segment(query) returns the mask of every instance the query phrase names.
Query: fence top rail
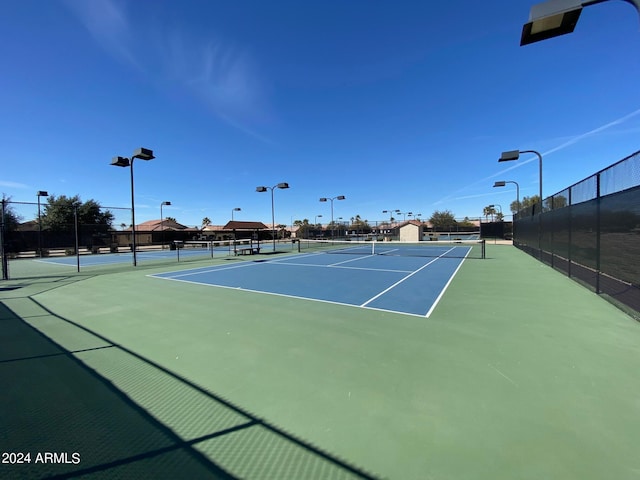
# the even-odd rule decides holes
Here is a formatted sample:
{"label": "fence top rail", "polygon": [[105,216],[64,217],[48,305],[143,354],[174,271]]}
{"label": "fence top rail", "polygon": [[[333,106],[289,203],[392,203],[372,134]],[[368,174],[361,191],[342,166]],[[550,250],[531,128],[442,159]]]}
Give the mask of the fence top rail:
{"label": "fence top rail", "polygon": [[[640,172],[640,149],[618,161],[600,170],[593,174],[588,176],[561,190],[549,196],[542,200],[543,211],[550,209],[543,206],[551,203],[553,198],[561,196],[567,191],[576,189],[580,186],[601,176],[606,173],[615,169],[626,162],[635,161],[639,163],[638,169]],[[640,185],[640,173],[637,180],[633,180],[622,189],[611,190],[607,190],[606,195],[616,193],[620,191],[635,187]],[[576,201],[572,198],[570,203],[568,202],[566,206],[577,204],[597,197],[597,194],[592,197]],[[519,215],[531,208],[527,207],[519,210],[515,215]]]}

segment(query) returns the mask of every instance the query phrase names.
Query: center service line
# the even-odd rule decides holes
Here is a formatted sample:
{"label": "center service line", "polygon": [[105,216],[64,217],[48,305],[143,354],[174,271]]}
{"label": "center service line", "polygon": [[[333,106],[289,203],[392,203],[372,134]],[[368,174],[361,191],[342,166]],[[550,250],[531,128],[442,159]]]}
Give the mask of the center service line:
{"label": "center service line", "polygon": [[456,247],[452,247],[452,248],[440,255],[421,267],[410,274],[406,276],[389,287],[364,303],[360,305],[362,308],[384,294],[394,288],[401,283],[439,259],[454,249]]}

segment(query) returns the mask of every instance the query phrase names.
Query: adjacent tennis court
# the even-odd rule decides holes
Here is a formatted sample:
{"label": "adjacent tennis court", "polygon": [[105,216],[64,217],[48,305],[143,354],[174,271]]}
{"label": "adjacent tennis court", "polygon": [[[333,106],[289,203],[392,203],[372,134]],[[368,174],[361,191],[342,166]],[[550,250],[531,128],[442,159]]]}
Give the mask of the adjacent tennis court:
{"label": "adjacent tennis court", "polygon": [[274,257],[230,265],[223,265],[150,275],[157,278],[208,285],[215,287],[239,289],[259,293],[285,296],[428,317],[435,307],[464,261],[474,251],[471,244],[456,244],[422,245],[407,243],[385,243],[331,242],[300,242],[301,251],[313,252],[279,258]]}
{"label": "adjacent tennis court", "polygon": [[[137,262],[150,262],[175,261],[194,259],[209,258],[234,255],[234,251],[244,246],[247,242],[231,242],[194,241],[190,242],[180,242],[180,249],[172,249],[136,250]],[[104,253],[91,255],[87,254],[53,257],[47,257],[33,260],[37,262],[51,265],[74,266],[79,262],[81,267],[88,267],[132,263],[132,252],[121,252],[119,253]]]}

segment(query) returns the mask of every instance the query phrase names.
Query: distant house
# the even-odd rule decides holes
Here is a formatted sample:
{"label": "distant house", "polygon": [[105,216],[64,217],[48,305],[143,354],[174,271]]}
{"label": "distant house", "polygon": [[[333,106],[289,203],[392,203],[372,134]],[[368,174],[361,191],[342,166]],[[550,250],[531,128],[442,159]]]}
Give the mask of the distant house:
{"label": "distant house", "polygon": [[236,239],[265,238],[260,234],[269,230],[267,226],[262,222],[242,221],[229,221],[225,226],[215,225],[206,225],[201,231],[201,239],[220,241]]}
{"label": "distant house", "polygon": [[[136,225],[136,243],[140,245],[147,245],[169,243],[175,240],[185,241],[197,239],[200,233],[200,229],[183,225],[173,220],[164,219],[162,220],[150,220]],[[126,246],[132,243],[131,229],[119,231],[112,231],[112,243],[121,246]]]}

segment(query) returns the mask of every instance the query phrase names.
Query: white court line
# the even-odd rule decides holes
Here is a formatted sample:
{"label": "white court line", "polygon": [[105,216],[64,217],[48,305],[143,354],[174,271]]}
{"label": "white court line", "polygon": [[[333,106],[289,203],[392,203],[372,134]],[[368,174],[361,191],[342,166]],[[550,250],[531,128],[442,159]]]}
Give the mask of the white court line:
{"label": "white court line", "polygon": [[427,319],[436,307],[443,296],[445,292],[453,280],[453,279],[461,267],[468,255],[470,251],[469,250],[449,279],[425,316]]}
{"label": "white court line", "polygon": [[375,296],[368,300],[364,303],[359,306],[365,307],[364,306],[378,298],[409,278],[419,272],[439,259],[444,255],[453,250],[454,248],[453,246],[451,249],[439,256],[435,258],[417,270],[414,271],[389,287]]}
{"label": "white court line", "polygon": [[[194,275],[201,273],[206,273],[254,265],[261,263],[274,263],[284,261],[292,257],[280,258],[276,260],[263,262],[247,261],[241,264],[228,267],[218,268],[214,268],[207,270],[201,270],[169,277],[157,276],[163,274],[150,274],[146,276],[162,279],[215,287],[283,297],[327,303],[332,304],[380,311],[423,318],[428,318],[434,310],[470,252],[469,250],[446,284],[429,310],[426,315],[422,315],[413,313],[374,307],[368,307],[367,305],[423,269],[440,259],[456,247],[451,248],[418,269],[414,271],[406,271],[382,269],[374,269],[358,267],[338,267],[331,265],[323,265],[288,263],[283,265],[352,269],[375,271],[383,271],[399,273],[410,273],[408,275],[364,303],[360,305],[298,296],[243,288],[197,281],[179,279],[178,277]],[[305,254],[305,256],[323,255],[324,253]],[[166,271],[165,275],[171,273]]]}
{"label": "white court line", "polygon": [[53,260],[48,260],[34,259],[33,262],[37,262],[46,264],[50,265],[61,266],[72,267],[76,267],[76,263],[66,263],[60,262]]}
{"label": "white court line", "polygon": [[335,263],[328,265],[331,266],[336,266],[360,260],[367,258],[373,257],[375,255],[364,255],[366,256],[361,256],[340,262]]}
{"label": "white court line", "polygon": [[[177,275],[175,277],[193,275],[200,273],[208,273],[217,271],[243,267],[254,265],[254,266],[263,263],[273,263],[283,261],[291,256],[285,256],[287,257],[282,257],[275,260],[245,260],[240,264],[236,264],[232,266],[225,266],[224,264],[216,265],[209,267],[200,267],[183,270],[178,270],[181,272],[189,272]],[[174,273],[174,271],[168,271],[166,272],[157,273],[146,275],[149,277],[156,277],[160,275],[169,275]]]}
{"label": "white court line", "polygon": [[153,277],[164,280],[174,281],[210,287],[221,288],[238,291],[261,294],[309,301],[318,302],[341,306],[345,306],[355,308],[364,308],[364,309],[381,311],[396,314],[413,316],[421,318],[425,317],[422,315],[406,312],[369,307],[363,307],[356,304],[352,304],[328,300],[277,293],[231,286],[214,284],[189,280],[185,280],[168,277]]}
{"label": "white court line", "polygon": [[[183,273],[169,277],[160,277],[160,275],[169,275],[175,272],[167,272],[152,274],[146,276],[157,278],[163,278],[174,279],[180,277],[200,274],[232,269],[245,267],[255,265],[257,265],[253,262],[244,262],[244,263],[231,266],[227,266],[219,265],[217,269],[215,265],[212,268],[203,270],[201,269],[191,269],[191,271],[187,270],[187,273]],[[184,272],[184,270],[181,271]]]}
{"label": "white court line", "polygon": [[299,263],[288,262],[280,265],[295,266],[311,267],[320,268],[332,268],[341,269],[360,270],[382,272],[405,273],[410,273],[413,271],[411,270],[381,269],[377,268],[354,267],[346,266],[336,266],[339,264],[313,264]]}

